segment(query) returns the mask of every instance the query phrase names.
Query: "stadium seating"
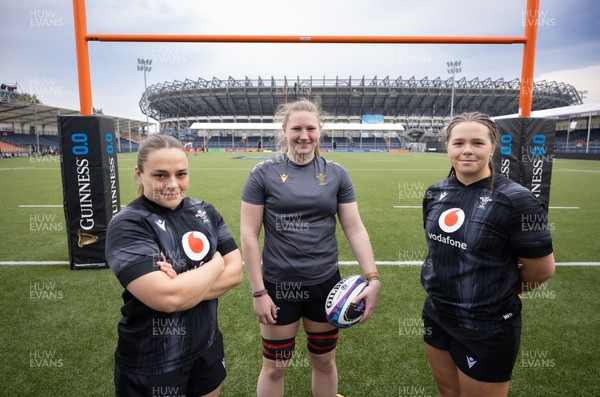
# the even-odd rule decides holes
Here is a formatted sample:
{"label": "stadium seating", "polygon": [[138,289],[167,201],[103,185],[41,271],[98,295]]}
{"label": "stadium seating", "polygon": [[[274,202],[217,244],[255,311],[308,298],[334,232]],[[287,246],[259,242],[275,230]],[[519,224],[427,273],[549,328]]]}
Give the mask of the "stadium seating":
{"label": "stadium seating", "polygon": [[[337,137],[334,139],[329,136],[323,136],[320,145],[323,149],[343,151],[351,150],[356,151],[360,150],[381,151],[386,151],[392,149],[399,149],[404,148],[401,141],[397,136],[391,139],[370,137],[361,139],[357,138],[352,141],[346,137]],[[275,138],[271,136],[265,136],[261,138],[260,136],[251,136],[244,139],[237,137],[232,140],[230,136],[222,136],[216,135],[207,139],[206,145],[209,149],[253,149],[276,150]],[[189,146],[194,149],[200,149],[204,148],[205,140],[204,136],[196,136]]]}
{"label": "stadium seating", "polygon": [[600,128],[590,129],[590,143],[588,148],[586,148],[587,137],[588,133],[587,130],[578,130],[570,131],[568,135],[568,143],[567,140],[567,131],[557,131],[555,137],[555,152],[560,153],[587,153],[597,154],[600,153]]}
{"label": "stadium seating", "polygon": [[[35,134],[15,134],[11,132],[0,135],[0,147],[2,154],[11,153],[29,154],[34,153],[39,142],[39,150],[41,154],[58,152],[60,145],[59,137],[56,135],[39,135],[39,141]],[[121,152],[137,152],[139,146],[137,142],[123,138],[120,138],[120,142]]]}
{"label": "stadium seating", "polygon": [[120,152],[125,153],[133,152],[137,152],[139,145],[137,142],[123,138],[120,138]]}
{"label": "stadium seating", "polygon": [[20,155],[26,155],[35,152],[39,144],[39,151],[41,154],[54,153],[58,153],[59,143],[58,136],[44,135],[24,134],[4,133],[0,138],[2,153],[12,153]]}

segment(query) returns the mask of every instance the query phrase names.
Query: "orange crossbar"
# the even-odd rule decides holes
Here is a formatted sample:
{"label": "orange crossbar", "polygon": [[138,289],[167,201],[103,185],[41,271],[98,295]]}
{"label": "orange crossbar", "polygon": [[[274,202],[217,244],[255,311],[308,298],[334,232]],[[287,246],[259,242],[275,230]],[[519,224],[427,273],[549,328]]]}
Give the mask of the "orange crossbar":
{"label": "orange crossbar", "polygon": [[75,37],[77,57],[81,115],[92,115],[92,97],[88,45],[88,41],[125,42],[201,42],[254,43],[327,43],[350,44],[524,44],[521,81],[521,87],[519,101],[519,116],[529,118],[531,110],[535,53],[539,4],[539,0],[527,0],[527,6],[525,22],[525,36],[490,37],[434,36],[280,36],[258,35],[156,35],[130,34],[88,34],[86,24],[85,0],[73,0],[73,4],[75,27]]}
{"label": "orange crossbar", "polygon": [[89,41],[122,42],[214,42],[237,43],[331,43],[354,44],[412,44],[416,43],[429,44],[505,44],[526,43],[526,37],[475,37],[453,36],[286,36],[252,35],[152,35],[130,34],[86,34],[85,39]]}

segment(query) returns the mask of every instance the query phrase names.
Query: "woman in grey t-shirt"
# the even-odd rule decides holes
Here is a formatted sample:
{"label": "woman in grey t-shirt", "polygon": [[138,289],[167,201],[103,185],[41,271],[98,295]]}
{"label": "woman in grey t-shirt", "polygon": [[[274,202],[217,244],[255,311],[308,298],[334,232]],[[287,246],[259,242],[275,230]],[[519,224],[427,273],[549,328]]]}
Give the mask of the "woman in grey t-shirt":
{"label": "woman in grey t-shirt", "polygon": [[[338,164],[321,158],[318,151],[322,125],[318,107],[310,101],[303,100],[281,106],[280,113],[283,117],[281,138],[284,148],[284,154],[258,164],[251,172],[244,186],[242,197],[240,230],[244,260],[252,288],[253,305],[260,324],[263,349],[263,363],[257,386],[257,396],[283,396],[285,371],[293,352],[300,321],[307,334],[307,345],[312,366],[313,395],[337,395],[338,379],[335,358],[338,330],[327,322],[324,310],[325,300],[330,290],[340,279],[336,235],[336,215],[360,266],[370,283],[355,301],[365,300],[365,310],[361,322],[370,318],[377,304],[380,291],[380,283],[368,234],[360,217],[352,183],[346,170]],[[264,246],[261,254],[259,239],[261,228],[264,228]]]}

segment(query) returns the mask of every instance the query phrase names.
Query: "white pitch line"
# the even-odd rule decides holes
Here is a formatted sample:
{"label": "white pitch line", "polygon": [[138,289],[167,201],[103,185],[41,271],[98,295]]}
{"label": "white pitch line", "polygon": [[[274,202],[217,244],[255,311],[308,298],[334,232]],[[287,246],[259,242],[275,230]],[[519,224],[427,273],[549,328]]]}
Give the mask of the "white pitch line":
{"label": "white pitch line", "polygon": [[17,207],[22,208],[57,208],[64,207],[61,205],[20,205]]}
{"label": "white pitch line", "polygon": [[67,261],[0,261],[0,265],[67,265],[70,263]]}
{"label": "white pitch line", "polygon": [[[386,265],[407,266],[412,266],[417,265],[421,266],[423,263],[423,261],[376,261],[375,264],[378,265]],[[358,265],[358,261],[339,261],[338,264],[341,265]]]}
{"label": "white pitch line", "polygon": [[40,168],[36,167],[22,167],[18,168],[0,168],[0,171],[6,171],[19,170],[38,171],[55,171],[60,170],[60,167],[50,167],[52,168],[44,167]]}
{"label": "white pitch line", "polygon": [[377,169],[361,168],[355,169],[347,168],[347,171],[351,172],[355,172],[361,171],[370,172],[374,171],[379,172],[379,171],[394,172],[410,172],[414,171],[418,172],[439,171],[448,171],[445,169],[410,169],[406,168],[398,169],[399,168],[391,169]]}
{"label": "white pitch line", "polygon": [[[69,265],[70,261],[0,261],[0,266],[3,265]],[[375,264],[383,266],[421,266],[424,261],[376,261]],[[560,262],[555,264],[558,266],[588,266],[595,267],[600,266],[600,262]],[[343,266],[350,265],[358,265],[358,261],[339,261],[338,264]]]}
{"label": "white pitch line", "polygon": [[[422,261],[376,261],[375,264],[384,266],[388,265],[397,266],[413,266],[417,265],[420,266],[423,264],[424,260]],[[558,262],[555,266],[591,266],[593,267],[600,266],[600,262]],[[358,265],[358,261],[339,261],[338,264],[341,265]]]}
{"label": "white pitch line", "polygon": [[[17,207],[22,208],[60,208],[64,206],[60,205],[20,205]],[[558,206],[554,207],[552,206],[548,208],[551,209],[562,209],[573,210],[580,209],[580,207],[576,207]],[[402,209],[419,209],[423,207],[421,206],[393,206],[393,208]],[[126,205],[122,205],[123,208]]]}
{"label": "white pitch line", "polygon": [[560,262],[555,264],[558,266],[600,266],[600,262]]}
{"label": "white pitch line", "polygon": [[[550,206],[549,209],[558,209],[577,210],[581,208],[579,207],[557,206],[556,206]],[[402,209],[419,209],[423,207],[421,206],[393,206],[393,208]]]}
{"label": "white pitch line", "polygon": [[[65,206],[61,205],[20,205],[17,207],[22,208],[61,208]],[[125,207],[126,206],[125,204],[121,204],[121,207]]]}

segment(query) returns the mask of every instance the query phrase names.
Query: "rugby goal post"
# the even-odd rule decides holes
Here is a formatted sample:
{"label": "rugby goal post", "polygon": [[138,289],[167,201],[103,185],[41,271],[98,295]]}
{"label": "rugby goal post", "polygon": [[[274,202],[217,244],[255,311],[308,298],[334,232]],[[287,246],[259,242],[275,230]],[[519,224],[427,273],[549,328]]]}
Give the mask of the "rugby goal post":
{"label": "rugby goal post", "polygon": [[257,35],[196,35],[134,34],[96,34],[87,32],[85,0],[73,0],[74,22],[77,63],[81,115],[92,115],[92,96],[88,42],[92,41],[109,42],[185,42],[208,43],[301,43],[310,44],[321,43],[346,44],[523,44],[523,51],[519,106],[519,116],[524,117],[529,117],[531,112],[533,80],[539,9],[539,0],[527,0],[523,36],[305,36]]}
{"label": "rugby goal post", "polygon": [[[85,0],[73,0],[74,24],[80,107],[80,116],[59,116],[61,143],[64,207],[67,227],[71,269],[107,267],[104,256],[104,241],[107,224],[120,208],[116,154],[111,143],[115,138],[113,121],[104,117],[92,116],[92,94],[88,43],[92,41],[109,42],[185,42],[208,43],[294,43],[315,44],[319,43],[348,44],[523,44],[523,51],[518,118],[503,120],[499,125],[503,146],[498,145],[497,168],[505,175],[532,189],[531,180],[535,185],[536,195],[548,205],[551,164],[551,150],[553,150],[554,124],[542,122],[530,122],[534,81],[533,80],[539,9],[539,0],[527,0],[523,36],[305,36],[249,35],[96,34],[87,32]],[[518,146],[520,151],[531,149],[526,156],[514,150]],[[101,160],[96,164],[93,159]]]}

